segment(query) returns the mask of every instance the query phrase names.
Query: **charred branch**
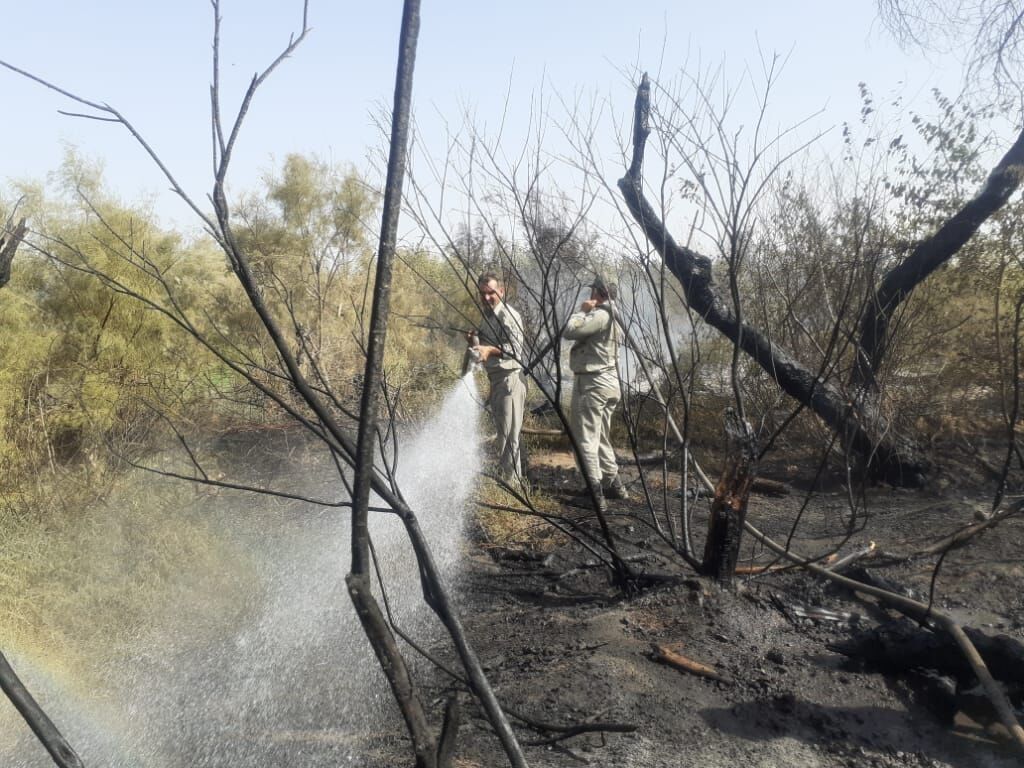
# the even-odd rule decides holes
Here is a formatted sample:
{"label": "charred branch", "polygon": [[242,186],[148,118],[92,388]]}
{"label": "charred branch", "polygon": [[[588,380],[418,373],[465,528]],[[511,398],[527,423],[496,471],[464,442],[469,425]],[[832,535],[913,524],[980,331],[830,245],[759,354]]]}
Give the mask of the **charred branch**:
{"label": "charred branch", "polygon": [[364,575],[351,573],[345,578],[349,594],[364,631],[388,681],[412,739],[417,768],[436,768],[437,748],[429,728],[424,709],[409,671],[387,622],[372,592],[369,578]]}
{"label": "charred branch", "polygon": [[11,278],[12,264],[15,254],[27,231],[27,220],[23,217],[16,226],[0,237],[0,288],[6,285]]}
{"label": "charred branch", "polygon": [[437,750],[437,768],[451,768],[458,731],[461,723],[461,706],[459,701],[458,694],[451,694],[446,705],[443,724]]}
{"label": "charred branch", "polygon": [[0,686],[8,698],[25,720],[37,738],[51,756],[55,764],[61,768],[83,768],[84,765],[75,751],[69,744],[23,684],[3,654],[0,652]]}
{"label": "charred branch", "polygon": [[690,658],[666,646],[654,643],[652,647],[652,658],[656,661],[662,662],[679,670],[727,684],[733,683],[730,679],[713,668],[703,663]]}
{"label": "charred branch", "polygon": [[955,644],[978,680],[1000,721],[1004,725],[1019,748],[1024,752],[1024,731],[1006,694],[996,681],[982,656],[960,624],[947,615],[921,602],[893,592],[868,585],[835,573],[793,553],[764,534],[747,521],[744,526],[748,532],[772,551],[789,561],[815,574],[859,593],[868,595],[918,621],[931,621],[936,629],[946,633]]}
{"label": "charred branch", "polygon": [[721,333],[765,370],[784,392],[812,410],[833,430],[842,437],[844,446],[864,459],[873,474],[898,485],[919,485],[930,464],[919,448],[910,440],[896,434],[876,408],[861,407],[829,382],[797,361],[792,355],[754,327],[740,321],[730,306],[720,295],[715,285],[711,258],[677,242],[643,192],[642,167],[646,141],[649,133],[650,81],[645,73],[637,90],[634,119],[633,158],[629,169],[617,184],[631,215],[682,287],[689,308],[709,325]]}
{"label": "charred branch", "polygon": [[[367,510],[370,491],[377,480],[374,457],[379,391],[390,307],[391,287],[409,139],[413,75],[420,18],[419,0],[406,0],[402,20],[383,211],[367,349],[359,427],[354,464],[355,475],[353,505],[351,573],[348,578],[350,586],[369,585],[369,535]],[[473,691],[479,698],[513,768],[526,768],[525,757],[450,604],[428,547],[414,515],[410,512],[402,517],[417,557],[425,601],[437,614],[449,632],[471,681]],[[400,692],[391,678],[391,669],[399,667],[408,674],[394,638],[380,610],[364,614],[376,624],[368,626],[361,611],[360,617],[402,709],[413,740],[418,765],[436,765],[438,756],[450,753],[451,747],[443,744],[440,751],[422,719],[422,707],[414,690]],[[353,591],[353,600],[359,597],[371,608],[377,606],[372,594],[367,588],[364,595]],[[442,741],[454,738],[454,732],[447,729]]]}
{"label": "charred branch", "polygon": [[894,312],[922,281],[951,260],[989,218],[1001,209],[1019,187],[1024,169],[1024,130],[991,172],[982,188],[934,233],[917,244],[906,258],[886,273],[865,311],[860,330],[860,350],[854,370],[855,384],[877,391],[877,376],[885,358],[891,338],[890,326]]}

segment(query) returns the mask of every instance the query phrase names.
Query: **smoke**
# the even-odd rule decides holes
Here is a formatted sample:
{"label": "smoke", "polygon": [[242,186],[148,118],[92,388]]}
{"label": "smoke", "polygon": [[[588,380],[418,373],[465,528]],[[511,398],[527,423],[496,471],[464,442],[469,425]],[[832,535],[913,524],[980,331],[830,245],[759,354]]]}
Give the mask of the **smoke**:
{"label": "smoke", "polygon": [[[361,764],[368,748],[391,739],[401,729],[388,688],[351,607],[344,583],[349,557],[348,513],[251,495],[223,494],[199,499],[197,507],[178,514],[205,516],[222,552],[238,561],[198,580],[208,589],[167,608],[159,625],[121,628],[118,637],[130,636],[89,678],[97,682],[86,690],[50,673],[34,653],[13,654],[12,664],[90,768],[217,768]],[[394,457],[400,490],[418,517],[441,572],[451,579],[458,563],[463,522],[480,460],[478,396],[471,376],[456,384],[433,419],[399,441]],[[414,557],[398,518],[381,514],[371,517],[371,531],[391,607],[402,628],[427,646],[440,639],[438,624],[423,605]],[[296,482],[309,496],[338,497],[343,491],[314,445],[292,446],[277,473]],[[14,768],[42,768],[53,764],[6,700],[0,704],[0,727],[15,738],[0,744],[0,764]],[[237,619],[213,631],[204,616],[205,600],[224,600],[226,594],[235,604]]]}

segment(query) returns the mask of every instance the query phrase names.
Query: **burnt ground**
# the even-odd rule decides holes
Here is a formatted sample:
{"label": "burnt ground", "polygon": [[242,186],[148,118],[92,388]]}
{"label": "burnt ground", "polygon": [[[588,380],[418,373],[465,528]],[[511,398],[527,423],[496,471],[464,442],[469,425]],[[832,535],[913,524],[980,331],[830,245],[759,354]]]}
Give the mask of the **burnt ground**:
{"label": "burnt ground", "polygon": [[[504,705],[537,720],[568,725],[600,721],[635,726],[632,733],[587,733],[553,743],[525,747],[531,766],[785,766],[789,768],[847,766],[933,766],[1006,768],[1024,763],[982,702],[944,719],[918,675],[887,675],[836,652],[831,646],[896,615],[798,571],[773,572],[745,578],[731,591],[695,576],[647,525],[634,470],[631,501],[611,502],[613,524],[623,555],[633,558],[636,568],[670,578],[627,597],[610,587],[606,569],[591,567],[593,556],[567,539],[539,547],[525,539],[494,546],[477,535],[467,543],[466,566],[457,588],[467,631]],[[1024,519],[1017,515],[946,557],[937,582],[936,605],[986,633],[1024,640]],[[873,539],[887,552],[912,552],[971,522],[989,499],[940,478],[933,493],[880,487],[857,492],[858,523],[841,552],[851,552]],[[801,517],[791,542],[797,552],[820,553],[844,538],[850,516],[850,496],[839,487],[811,495],[797,489],[784,497],[752,496],[749,519],[769,534],[784,540]],[[455,765],[467,768],[508,764],[480,714],[471,708],[465,714]],[[935,561],[932,557],[876,571],[926,599]],[[725,683],[685,673],[651,659],[652,643],[668,646],[719,671]],[[406,765],[413,761],[396,722],[396,732],[367,747],[368,765]],[[537,461],[540,492],[558,499],[572,478],[565,461]],[[428,696],[437,711],[446,687],[436,672]],[[759,563],[770,562],[766,552],[746,541],[743,555]],[[522,742],[541,741],[555,734],[519,729]],[[838,612],[826,619],[800,615],[817,606]],[[574,507],[561,506],[563,514],[587,515]]]}

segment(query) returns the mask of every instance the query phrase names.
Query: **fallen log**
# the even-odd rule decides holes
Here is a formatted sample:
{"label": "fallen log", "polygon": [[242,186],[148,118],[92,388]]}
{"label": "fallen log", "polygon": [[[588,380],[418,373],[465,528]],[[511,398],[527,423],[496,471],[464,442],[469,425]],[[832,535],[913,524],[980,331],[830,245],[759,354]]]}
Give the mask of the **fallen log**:
{"label": "fallen log", "polygon": [[[798,555],[778,543],[745,520],[743,524],[746,531],[771,550],[787,560],[831,581],[870,595],[912,617],[932,619],[938,626],[952,637],[980,682],[985,695],[1019,749],[1024,752],[1024,731],[1011,704],[962,627],[950,617],[921,602],[881,589],[860,584],[854,580],[833,572]],[[710,491],[714,486],[700,469],[696,460],[693,465],[698,469],[701,480]]]}
{"label": "fallen log", "polygon": [[909,616],[918,620],[930,619],[933,623],[951,636],[980,682],[985,694],[999,718],[1020,750],[1024,751],[1024,731],[1010,702],[1005,693],[993,677],[985,662],[961,626],[949,616],[931,607],[913,599],[865,584],[835,573],[793,553],[767,536],[746,520],[744,529],[774,552],[811,572],[842,585],[873,597]]}
{"label": "fallen log", "polygon": [[[861,659],[877,669],[893,673],[901,673],[911,669],[923,668],[932,669],[966,683],[973,682],[974,672],[950,636],[929,631],[906,619],[901,619],[859,633],[848,639],[828,645],[831,649],[848,657]],[[1024,690],[1024,644],[1006,635],[990,636],[976,629],[965,627],[965,632],[996,679],[1002,682],[1014,684]]]}
{"label": "fallen log", "polygon": [[652,643],[653,659],[666,664],[682,671],[728,684],[732,684],[732,680],[718,672],[714,668],[689,658],[665,646]]}
{"label": "fallen log", "polygon": [[663,451],[658,451],[654,452],[641,454],[630,454],[616,453],[616,460],[619,465],[650,466],[658,466],[667,462],[671,464],[678,461],[678,457],[674,455],[674,452],[668,454]]}

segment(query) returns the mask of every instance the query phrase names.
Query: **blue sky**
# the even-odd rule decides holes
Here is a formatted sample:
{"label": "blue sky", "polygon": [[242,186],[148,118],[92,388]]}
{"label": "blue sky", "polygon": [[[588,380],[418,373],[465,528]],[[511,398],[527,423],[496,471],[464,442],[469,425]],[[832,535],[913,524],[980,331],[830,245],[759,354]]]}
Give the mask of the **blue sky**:
{"label": "blue sky", "polygon": [[[468,107],[481,123],[497,124],[508,94],[510,122],[524,119],[531,96],[543,86],[547,92],[596,94],[621,116],[630,114],[633,90],[625,71],[675,72],[686,61],[723,62],[732,77],[758,61],[758,49],[790,56],[775,101],[774,115],[796,119],[826,109],[813,125],[823,128],[857,118],[857,82],[866,80],[879,95],[902,94],[906,106],[928,110],[932,85],[955,90],[961,73],[955,62],[902,53],[875,19],[874,2],[847,3],[802,1],[694,3],[638,0],[628,3],[599,0],[522,0],[512,3],[459,0],[425,1],[415,82],[417,119],[427,141],[441,138],[444,119],[457,124]],[[35,0],[5,8],[5,43],[0,57],[92,100],[110,103],[132,120],[190,192],[201,200],[210,187],[209,97],[212,12],[208,0],[96,0]],[[233,166],[232,190],[252,189],[264,171],[289,152],[305,152],[366,168],[369,151],[382,142],[371,116],[391,100],[401,3],[310,0],[311,36],[265,85],[249,115]],[[7,112],[0,180],[40,179],[58,167],[67,145],[104,164],[107,184],[128,201],[150,195],[162,216],[186,219],[158,172],[122,128],[108,124],[61,116],[57,109],[76,109],[65,98],[1,70]],[[252,74],[272,59],[300,23],[301,3],[287,0],[222,0],[222,52],[224,112],[232,111]]]}

